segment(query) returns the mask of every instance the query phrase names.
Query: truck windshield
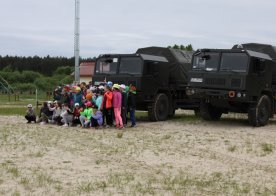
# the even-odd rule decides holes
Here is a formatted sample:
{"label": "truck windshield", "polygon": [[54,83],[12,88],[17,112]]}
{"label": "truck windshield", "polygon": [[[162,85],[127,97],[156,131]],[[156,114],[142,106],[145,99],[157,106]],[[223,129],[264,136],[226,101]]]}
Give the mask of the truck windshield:
{"label": "truck windshield", "polygon": [[219,53],[209,52],[204,52],[199,54],[194,57],[192,69],[197,69],[209,71],[216,71],[218,70],[219,60]]}
{"label": "truck windshield", "polygon": [[142,60],[138,57],[122,57],[120,61],[120,65],[119,72],[121,74],[130,74],[134,75],[141,74],[142,68]]}
{"label": "truck windshield", "polygon": [[98,74],[116,74],[118,65],[118,58],[101,58],[97,60],[96,69],[95,73]]}
{"label": "truck windshield", "polygon": [[220,70],[223,71],[229,71],[242,72],[246,72],[248,64],[248,58],[246,54],[244,53],[224,53],[222,54]]}

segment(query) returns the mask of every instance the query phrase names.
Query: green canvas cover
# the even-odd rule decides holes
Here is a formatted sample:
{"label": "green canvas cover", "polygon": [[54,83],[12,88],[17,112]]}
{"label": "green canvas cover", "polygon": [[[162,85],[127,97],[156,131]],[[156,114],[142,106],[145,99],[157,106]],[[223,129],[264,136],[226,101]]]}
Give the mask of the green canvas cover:
{"label": "green canvas cover", "polygon": [[236,49],[241,47],[240,46],[245,49],[254,51],[262,53],[267,54],[274,60],[276,60],[276,47],[271,45],[266,44],[252,43],[244,43],[246,44],[234,45],[232,49]]}
{"label": "green canvas cover", "polygon": [[170,67],[170,79],[169,77],[170,84],[187,84],[188,82],[188,71],[190,70],[191,66],[191,61],[193,52],[174,49],[170,48],[156,47],[148,47],[146,48],[142,48],[138,49],[136,53],[139,54],[147,54],[151,55],[162,56],[166,58],[169,61],[168,64]]}

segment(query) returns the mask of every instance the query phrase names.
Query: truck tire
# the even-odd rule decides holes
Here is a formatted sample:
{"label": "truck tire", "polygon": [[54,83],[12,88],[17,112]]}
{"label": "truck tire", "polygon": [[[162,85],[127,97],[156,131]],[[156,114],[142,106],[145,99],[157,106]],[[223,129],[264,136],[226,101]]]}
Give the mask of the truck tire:
{"label": "truck tire", "polygon": [[148,114],[149,120],[154,121],[163,121],[167,119],[169,114],[169,102],[168,98],[166,94],[161,93],[157,95],[153,103],[149,105],[148,110]]}
{"label": "truck tire", "polygon": [[263,95],[258,101],[258,103],[250,107],[248,113],[248,120],[250,125],[258,127],[258,126],[262,126],[267,125],[271,114],[271,102],[270,98],[266,95]]}
{"label": "truck tire", "polygon": [[203,102],[201,102],[200,107],[200,115],[204,120],[213,121],[219,120],[221,118],[222,112],[217,108],[213,106],[209,103]]}

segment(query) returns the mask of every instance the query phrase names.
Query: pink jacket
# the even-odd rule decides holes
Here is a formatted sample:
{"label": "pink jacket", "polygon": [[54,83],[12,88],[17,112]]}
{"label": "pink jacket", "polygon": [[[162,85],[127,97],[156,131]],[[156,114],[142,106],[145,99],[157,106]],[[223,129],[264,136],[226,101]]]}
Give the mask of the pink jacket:
{"label": "pink jacket", "polygon": [[117,91],[113,91],[113,100],[112,98],[113,102],[113,108],[121,108],[122,102],[122,97],[121,92]]}

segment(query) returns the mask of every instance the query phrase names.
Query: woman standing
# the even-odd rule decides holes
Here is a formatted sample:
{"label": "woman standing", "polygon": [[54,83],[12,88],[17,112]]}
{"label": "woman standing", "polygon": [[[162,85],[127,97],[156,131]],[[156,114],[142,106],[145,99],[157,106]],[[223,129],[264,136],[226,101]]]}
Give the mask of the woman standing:
{"label": "woman standing", "polygon": [[113,87],[114,91],[113,92],[113,104],[114,112],[116,123],[116,127],[119,128],[123,128],[123,124],[121,116],[122,99],[122,95],[120,89],[120,85],[116,84],[114,84]]}

